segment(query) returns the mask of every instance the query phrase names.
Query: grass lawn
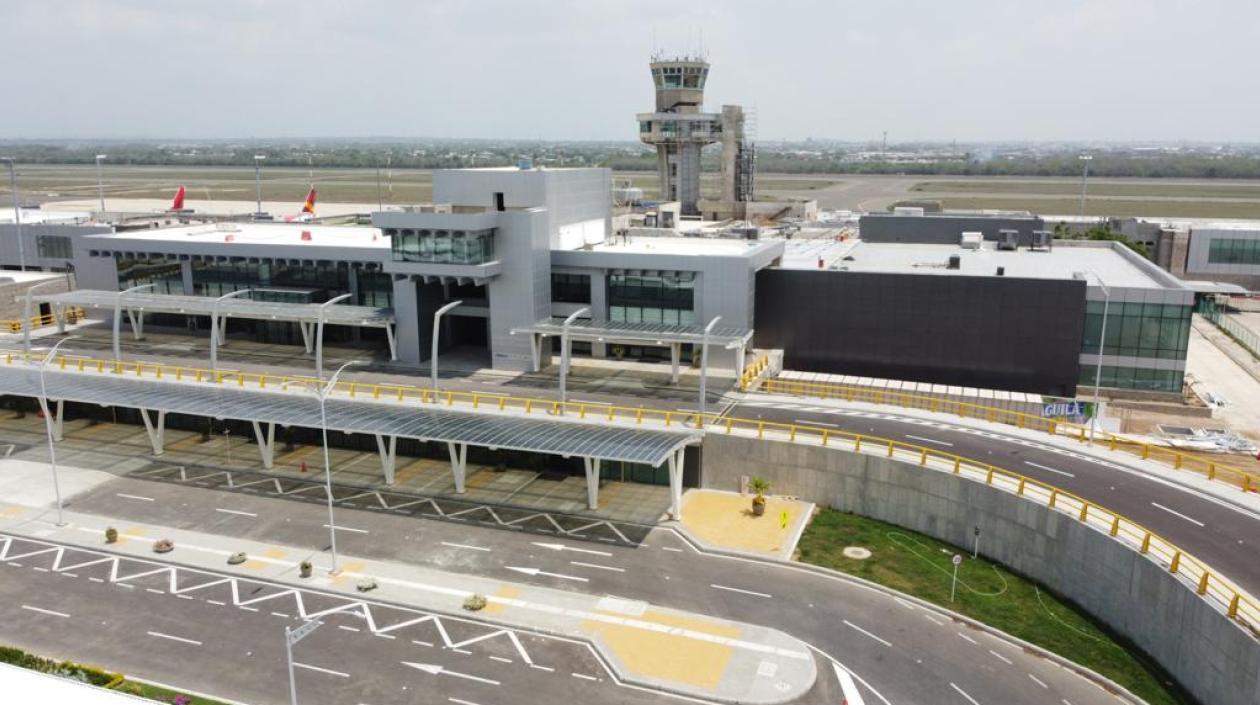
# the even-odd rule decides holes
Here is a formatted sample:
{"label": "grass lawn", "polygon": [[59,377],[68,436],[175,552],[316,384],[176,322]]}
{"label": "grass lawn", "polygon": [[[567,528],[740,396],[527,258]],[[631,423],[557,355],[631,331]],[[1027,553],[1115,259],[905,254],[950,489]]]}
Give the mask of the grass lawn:
{"label": "grass lawn", "polygon": [[[1152,705],[1188,704],[1193,702],[1160,668],[1133,649],[1128,649],[1083,612],[1027,580],[984,559],[972,560],[970,552],[893,525],[829,509],[820,511],[804,533],[799,544],[799,560],[854,575],[953,610],[1053,652],[1104,675]],[[960,565],[956,601],[951,603],[952,556],[957,553],[967,559]],[[870,549],[872,556],[865,560],[848,559],[841,552],[847,545]]]}
{"label": "grass lawn", "polygon": [[[1123,197],[1212,198],[1260,198],[1260,183],[1199,183],[1171,182],[1154,179],[1144,182],[1127,181],[1122,183],[1090,179],[1088,190],[1090,195]],[[1080,179],[1066,180],[1021,180],[1017,177],[995,179],[979,179],[960,181],[937,180],[920,182],[911,187],[911,191],[927,193],[956,193],[1001,194],[1046,196],[1079,195],[1081,187]]]}
{"label": "grass lawn", "polygon": [[[1091,188],[1090,197],[1086,200],[1086,215],[1123,217],[1132,216],[1197,218],[1260,218],[1260,201],[1184,200],[1149,200],[1110,198],[1094,198],[1095,194]],[[944,209],[988,209],[1025,210],[1040,214],[1072,215],[1079,213],[1080,203],[1079,198],[1027,197],[947,197],[939,198]]]}

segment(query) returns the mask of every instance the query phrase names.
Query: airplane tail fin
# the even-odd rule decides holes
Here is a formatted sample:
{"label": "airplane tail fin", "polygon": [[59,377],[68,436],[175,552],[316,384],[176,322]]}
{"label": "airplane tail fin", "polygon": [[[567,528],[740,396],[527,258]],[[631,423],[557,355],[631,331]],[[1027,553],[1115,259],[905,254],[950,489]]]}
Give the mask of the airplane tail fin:
{"label": "airplane tail fin", "polygon": [[174,211],[184,210],[184,206],[186,191],[186,187],[181,185],[178,189],[175,195],[169,210]]}
{"label": "airplane tail fin", "polygon": [[307,195],[305,202],[302,209],[302,213],[313,215],[315,214],[316,192],[315,188],[311,188]]}

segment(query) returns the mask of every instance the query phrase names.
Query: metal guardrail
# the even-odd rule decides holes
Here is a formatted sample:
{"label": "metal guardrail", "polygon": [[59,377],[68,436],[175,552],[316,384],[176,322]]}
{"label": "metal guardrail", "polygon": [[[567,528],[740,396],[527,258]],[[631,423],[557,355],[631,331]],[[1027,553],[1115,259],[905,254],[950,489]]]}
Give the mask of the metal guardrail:
{"label": "metal guardrail", "polygon": [[[1011,410],[927,396],[852,386],[785,380],[761,380],[759,391],[795,396],[842,400],[849,402],[861,402],[953,414],[962,417],[1017,426],[1088,442],[1090,434],[1088,426],[1049,419]],[[1175,469],[1198,472],[1211,480],[1226,482],[1244,491],[1260,491],[1260,475],[1192,453],[1188,453],[1104,431],[1095,431],[1095,443],[1101,447],[1164,463]]]}
{"label": "metal guardrail", "polygon": [[[1160,564],[1201,597],[1217,605],[1231,619],[1260,639],[1260,603],[1228,580],[1163,537],[1109,509],[1051,485],[984,462],[932,448],[881,437],[807,425],[743,419],[705,413],[703,420],[707,432],[820,446],[893,458],[979,482],[1042,504],[1107,534]],[[464,411],[480,409],[544,414],[573,413],[579,418],[605,422],[696,426],[697,413],[514,397],[502,395],[434,390],[409,386],[340,381],[333,393],[353,398],[359,396],[387,402],[424,402],[441,404]],[[268,385],[283,389],[286,383],[314,383],[312,378],[233,371],[215,371],[145,362],[120,362],[73,356],[58,356],[56,367],[91,374],[119,374],[144,378],[267,389]],[[0,362],[6,365],[35,363],[41,359],[39,355],[0,350]]]}
{"label": "metal guardrail", "polygon": [[747,366],[741,374],[738,384],[741,391],[746,391],[769,366],[770,360],[768,355],[763,354]]}
{"label": "metal guardrail", "polygon": [[[57,324],[57,318],[51,313],[33,317],[28,321],[32,329],[53,325]],[[27,321],[20,319],[0,320],[0,330],[6,330],[11,333],[22,332]],[[74,323],[85,318],[85,311],[81,308],[67,308],[64,315],[67,323]]]}

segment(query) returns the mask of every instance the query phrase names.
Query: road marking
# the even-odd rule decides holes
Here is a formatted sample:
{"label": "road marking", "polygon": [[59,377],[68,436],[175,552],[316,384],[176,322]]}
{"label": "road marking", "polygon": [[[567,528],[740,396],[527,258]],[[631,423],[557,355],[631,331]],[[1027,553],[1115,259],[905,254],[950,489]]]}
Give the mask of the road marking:
{"label": "road marking", "polygon": [[152,588],[145,588],[146,592],[148,592],[154,594],[165,594],[165,592],[161,590]]}
{"label": "road marking", "polygon": [[94,577],[88,577],[89,581],[99,583],[103,583],[106,582],[102,579]]}
{"label": "road marking", "polygon": [[892,644],[888,641],[852,623],[847,620],[843,620],[844,624],[857,631],[881,643],[887,647],[892,647]]}
{"label": "road marking", "polygon": [[345,678],[350,678],[349,674],[319,667],[294,661],[292,665],[298,667],[318,672]]}
{"label": "road marking", "polygon": [[274,616],[287,619],[289,615],[284,613],[272,611],[270,615]]}
{"label": "road marking", "polygon": [[410,662],[400,662],[404,665],[432,675],[444,675],[497,686],[501,685],[500,681],[462,673],[449,670],[440,665],[434,664],[426,664]]}
{"label": "road marking", "polygon": [[510,659],[508,659],[503,657],[492,655],[488,658],[501,662],[510,664],[514,662]]}
{"label": "road marking", "polygon": [[1153,502],[1151,504],[1155,507],[1165,511],[1173,515],[1190,522],[1200,527],[1205,527],[1204,523],[1157,503]]}
{"label": "road marking", "polygon": [[590,582],[586,577],[573,576],[548,572],[535,568],[511,566],[507,566],[507,569],[532,576],[537,576],[541,575],[559,579],[583,582]]}
{"label": "road marking", "polygon": [[949,447],[953,447],[954,443],[939,440],[930,438],[907,434],[904,434],[906,438],[922,441]]}
{"label": "road marking", "polygon": [[256,518],[258,514],[244,511],[220,508],[216,508],[215,511],[222,513],[235,515],[246,516]]}
{"label": "road marking", "polygon": [[451,547],[486,552],[491,552],[490,548],[448,542],[442,541],[440,545]]}
{"label": "road marking", "polygon": [[421,646],[430,647],[434,646],[433,643],[417,640],[412,640],[412,643]]}
{"label": "road marking", "polygon": [[226,603],[221,601],[207,599],[206,602],[213,605],[221,606],[225,606]]}
{"label": "road marking", "polygon": [[370,532],[366,530],[342,526],[330,527],[330,525],[324,524],[322,528],[333,528],[339,531],[345,531],[363,534],[369,534]]}
{"label": "road marking", "polygon": [[196,598],[186,595],[179,594],[174,596],[180,599],[190,600],[194,600]]}
{"label": "road marking", "polygon": [[912,611],[916,609],[916,607],[910,603],[898,597],[894,597],[894,600],[899,604],[903,606]]}
{"label": "road marking", "polygon": [[54,611],[23,604],[20,608],[27,610],[43,614],[64,618],[70,618],[69,614]]}
{"label": "road marking", "polygon": [[556,551],[569,551],[601,556],[608,557],[613,556],[610,552],[581,548],[567,546],[559,543],[554,543],[532,542],[533,545]]}
{"label": "road marking", "polygon": [[1048,690],[1049,686],[1046,683],[1037,678],[1034,674],[1028,673],[1028,677],[1043,688]]}
{"label": "road marking", "polygon": [[979,703],[973,698],[954,683],[950,681],[950,686],[967,700],[974,705],[979,705]]}
{"label": "road marking", "polygon": [[1037,463],[1030,461],[1025,461],[1026,465],[1050,472],[1055,473],[1072,478],[1076,478],[1076,475],[1072,473],[1060,470]]}
{"label": "road marking", "polygon": [[32,568],[37,572],[42,572],[46,573],[50,572],[49,569],[41,567],[36,566]]}
{"label": "road marking", "polygon": [[117,497],[136,500],[143,501],[152,502],[156,499],[149,497],[141,496],[122,493],[115,493]]}
{"label": "road marking", "polygon": [[594,564],[577,561],[570,561],[571,566],[572,565],[597,569],[616,572],[625,572],[624,568]]}
{"label": "road marking", "polygon": [[360,628],[343,625],[338,625],[338,628],[342,630],[354,632],[359,632]]}
{"label": "road marking", "polygon": [[929,614],[924,613],[926,614],[922,615],[927,619],[931,621],[939,626],[944,626],[945,623]]}
{"label": "road marking", "polygon": [[202,642],[152,631],[148,631],[147,634],[154,637],[166,639],[178,642],[185,643],[197,646],[203,646]]}
{"label": "road marking", "polygon": [[963,633],[959,632],[956,634],[961,638],[970,643],[978,645],[978,643],[972,638]]}
{"label": "road marking", "polygon": [[818,421],[795,419],[793,422],[799,424],[814,425],[835,428],[840,428],[839,424],[827,423]]}
{"label": "road marking", "polygon": [[453,697],[448,697],[448,702],[453,703],[457,705],[480,705],[474,702]]}
{"label": "road marking", "polygon": [[554,668],[536,664],[530,664],[530,667],[535,669],[540,670],[547,672],[554,672],[555,670]]}
{"label": "road marking", "polygon": [[683,549],[673,547],[661,546],[662,550],[673,552],[684,552]]}
{"label": "road marking", "polygon": [[577,678],[592,681],[598,681],[598,678],[590,675],[575,672],[571,673],[571,676]]}
{"label": "road marking", "polygon": [[715,584],[711,584],[710,587],[716,589],[722,590],[766,598],[772,598],[772,595],[760,592],[725,586]]}
{"label": "road marking", "polygon": [[865,705],[856,684],[851,675],[846,670],[841,668],[838,664],[833,662],[833,668],[841,686],[844,697],[842,701],[845,705]]}
{"label": "road marking", "polygon": [[990,654],[1009,665],[1013,665],[1013,661],[1002,655],[993,650],[989,650]]}

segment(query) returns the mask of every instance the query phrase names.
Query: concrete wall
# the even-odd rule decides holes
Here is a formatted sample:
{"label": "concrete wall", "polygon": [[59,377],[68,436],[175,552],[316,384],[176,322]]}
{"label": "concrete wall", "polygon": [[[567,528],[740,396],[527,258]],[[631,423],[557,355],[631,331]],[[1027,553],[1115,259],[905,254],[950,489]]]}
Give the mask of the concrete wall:
{"label": "concrete wall", "polygon": [[932,214],[920,216],[908,216],[878,213],[861,216],[859,224],[860,238],[866,242],[894,243],[959,244],[962,232],[982,232],[985,240],[997,241],[1001,229],[1019,230],[1019,246],[1024,247],[1031,245],[1033,231],[1045,229],[1045,223],[1040,217],[1026,216],[980,216],[944,214]]}
{"label": "concrete wall", "polygon": [[27,268],[47,269],[58,271],[64,271],[68,269],[74,257],[41,257],[39,253],[39,240],[43,237],[67,237],[73,240],[83,236],[112,232],[111,226],[90,224],[22,224],[21,229],[22,236],[20,249],[17,237],[18,226],[8,223],[0,225],[0,265],[17,267],[24,257]]}
{"label": "concrete wall", "polygon": [[973,526],[982,528],[982,553],[1043,584],[1077,604],[1146,651],[1205,705],[1255,705],[1260,693],[1260,643],[1158,565],[1124,545],[1068,516],[984,485],[896,460],[810,446],[708,433],[702,449],[701,486],[737,491],[741,475],[759,475],[771,481],[774,491],[896,524],[959,546],[971,545]]}

